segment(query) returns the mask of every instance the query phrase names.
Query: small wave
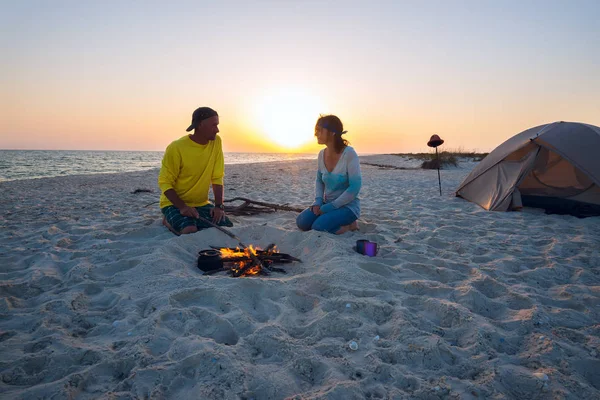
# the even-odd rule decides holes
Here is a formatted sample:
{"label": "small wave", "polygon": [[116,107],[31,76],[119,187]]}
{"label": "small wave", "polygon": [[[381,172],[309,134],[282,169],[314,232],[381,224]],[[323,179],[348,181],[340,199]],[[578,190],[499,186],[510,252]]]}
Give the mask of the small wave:
{"label": "small wave", "polygon": [[[97,151],[35,151],[31,150],[5,151],[0,150],[2,177],[2,181],[73,175],[128,172],[139,171],[160,168],[164,152],[139,152]],[[239,164],[263,162],[286,161],[300,159],[315,159],[317,154],[287,154],[265,153],[224,153],[225,164]]]}

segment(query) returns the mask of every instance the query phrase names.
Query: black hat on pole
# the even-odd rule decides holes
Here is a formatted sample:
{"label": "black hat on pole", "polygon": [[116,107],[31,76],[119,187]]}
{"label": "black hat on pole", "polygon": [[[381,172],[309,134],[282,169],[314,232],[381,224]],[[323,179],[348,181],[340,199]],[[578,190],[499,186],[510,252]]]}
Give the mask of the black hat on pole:
{"label": "black hat on pole", "polygon": [[444,143],[444,139],[443,141],[437,134],[433,134],[430,139],[427,143],[428,146],[431,147],[437,147]]}

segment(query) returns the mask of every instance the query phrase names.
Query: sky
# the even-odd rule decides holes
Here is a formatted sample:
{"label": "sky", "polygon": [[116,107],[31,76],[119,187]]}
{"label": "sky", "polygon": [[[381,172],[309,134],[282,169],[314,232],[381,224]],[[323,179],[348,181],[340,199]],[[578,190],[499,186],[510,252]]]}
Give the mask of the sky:
{"label": "sky", "polygon": [[429,151],[425,142],[435,133],[446,141],[441,150],[487,151],[527,128],[559,120],[600,124],[600,0],[494,1],[259,1],[65,1],[0,0],[0,52],[0,149],[163,150],[172,141],[186,134],[194,108],[208,105],[219,112],[224,151],[241,152],[313,152],[319,149],[313,136],[315,123],[320,114],[336,114],[343,122],[347,138],[359,154]]}

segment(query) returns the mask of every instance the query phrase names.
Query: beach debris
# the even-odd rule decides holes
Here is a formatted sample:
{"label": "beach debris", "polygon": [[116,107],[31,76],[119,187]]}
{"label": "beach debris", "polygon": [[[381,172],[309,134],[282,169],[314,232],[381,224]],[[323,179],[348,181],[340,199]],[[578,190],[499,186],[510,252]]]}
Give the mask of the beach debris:
{"label": "beach debris", "polygon": [[150,189],[138,188],[131,192],[131,194],[146,193],[153,193],[154,191]]}
{"label": "beach debris", "polygon": [[[236,206],[230,205],[225,205],[225,212],[230,215],[239,216],[248,216],[266,213],[272,213],[276,211],[285,211],[302,212],[306,208],[290,206],[287,204],[279,204],[263,202],[250,199],[243,197],[236,197],[231,199],[227,199],[222,202],[227,203],[238,202],[240,201],[244,203]],[[144,208],[159,203],[159,201],[155,201],[145,205]],[[210,200],[214,203],[213,199]]]}
{"label": "beach debris", "polygon": [[379,341],[380,340],[380,336],[378,335],[376,335],[373,340],[375,341]]}
{"label": "beach debris", "polygon": [[344,306],[349,309],[351,308],[351,304],[349,303],[348,303]]}
{"label": "beach debris", "polygon": [[358,349],[358,343],[355,341],[351,341],[349,344],[349,348],[353,351],[359,350]]}
{"label": "beach debris", "polygon": [[544,373],[540,372],[535,372],[537,373],[532,374],[540,380],[543,381],[548,381],[549,379],[548,375]]}
{"label": "beach debris", "polygon": [[406,167],[401,167],[390,165],[373,163],[363,162],[359,164],[364,165],[379,167],[381,169],[388,169],[407,170],[416,170],[420,168]]}
{"label": "beach debris", "polygon": [[[271,272],[287,273],[284,269],[275,267],[272,264],[283,264],[302,261],[288,254],[279,252],[275,244],[271,244],[263,250],[256,248],[251,245],[244,249],[237,247],[235,248],[211,246],[211,249],[199,251],[198,268],[204,271],[204,275],[210,275],[227,270],[233,277],[261,275],[267,275]],[[256,263],[254,259],[258,259],[261,263]]]}
{"label": "beach debris", "polygon": [[[235,197],[231,199],[224,200],[224,203],[240,201],[244,202],[241,206],[232,207],[232,211],[242,212],[245,210],[257,209],[260,212],[272,212],[276,210],[300,212],[304,211],[304,207],[298,207],[290,206],[287,204],[279,205],[281,204],[270,203],[259,201],[254,200],[243,197]],[[270,211],[263,211],[263,209],[273,209]],[[251,207],[250,205],[260,206],[258,207]],[[226,209],[227,212],[227,206]]]}
{"label": "beach debris", "polygon": [[446,332],[445,331],[444,329],[438,327],[434,327],[432,331],[432,333],[433,333],[441,337],[444,337]]}

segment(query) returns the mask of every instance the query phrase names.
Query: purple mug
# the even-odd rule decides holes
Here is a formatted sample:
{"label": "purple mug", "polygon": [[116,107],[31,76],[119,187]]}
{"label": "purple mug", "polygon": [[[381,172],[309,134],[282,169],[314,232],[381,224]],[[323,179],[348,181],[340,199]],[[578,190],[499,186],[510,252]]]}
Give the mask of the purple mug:
{"label": "purple mug", "polygon": [[366,240],[357,240],[356,245],[356,250],[358,253],[372,257],[376,256],[376,255],[378,251],[378,247],[377,243]]}

